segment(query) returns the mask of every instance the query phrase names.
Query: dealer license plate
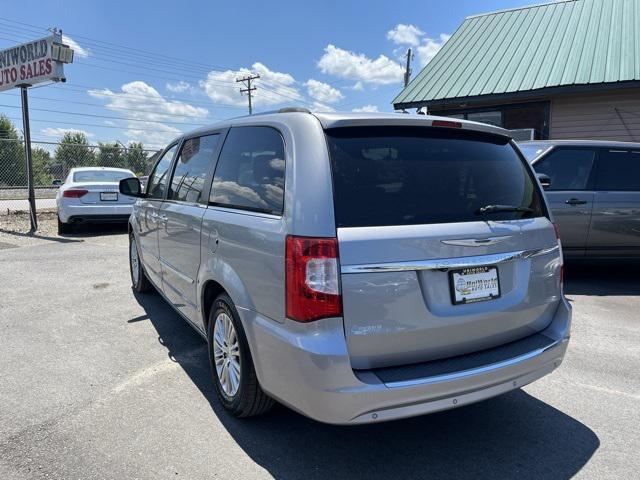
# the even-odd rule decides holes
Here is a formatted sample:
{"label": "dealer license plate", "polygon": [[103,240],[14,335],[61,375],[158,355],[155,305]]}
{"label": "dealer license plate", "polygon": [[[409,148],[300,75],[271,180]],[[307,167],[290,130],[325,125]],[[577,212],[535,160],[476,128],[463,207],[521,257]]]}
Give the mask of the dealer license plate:
{"label": "dealer license plate", "polygon": [[451,294],[451,298],[454,305],[471,303],[490,300],[500,297],[500,286],[497,266],[481,266],[450,271],[449,274]]}

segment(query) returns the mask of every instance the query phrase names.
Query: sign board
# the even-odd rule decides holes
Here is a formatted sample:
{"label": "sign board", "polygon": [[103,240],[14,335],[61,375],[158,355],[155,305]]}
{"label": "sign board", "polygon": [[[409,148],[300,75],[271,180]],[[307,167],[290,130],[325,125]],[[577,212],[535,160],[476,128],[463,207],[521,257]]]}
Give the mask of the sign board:
{"label": "sign board", "polygon": [[51,36],[19,45],[0,51],[0,92],[22,85],[33,85],[47,81],[66,81],[63,68],[64,63],[71,63],[73,59],[73,50],[62,43],[62,34],[56,32]]}

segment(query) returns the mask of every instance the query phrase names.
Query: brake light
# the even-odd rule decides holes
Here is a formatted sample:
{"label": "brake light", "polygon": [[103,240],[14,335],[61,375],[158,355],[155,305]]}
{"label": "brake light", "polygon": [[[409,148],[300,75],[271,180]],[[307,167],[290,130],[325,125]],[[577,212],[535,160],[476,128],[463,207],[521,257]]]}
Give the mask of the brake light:
{"label": "brake light", "polygon": [[458,128],[462,128],[462,123],[460,122],[441,120],[435,120],[431,123],[433,127],[439,127]]}
{"label": "brake light", "polygon": [[63,192],[63,197],[68,198],[79,198],[87,194],[89,190],[81,189],[68,189]]}
{"label": "brake light", "polygon": [[563,289],[564,275],[564,264],[562,251],[562,247],[559,230],[557,224],[553,224],[557,241],[560,252],[560,259],[561,263],[560,270],[560,283],[561,289]]}
{"label": "brake light", "polygon": [[324,318],[342,315],[342,302],[339,285],[338,260],[338,247],[336,238],[316,238],[293,236],[288,236],[286,240],[286,311],[287,317],[300,322],[307,322]]}

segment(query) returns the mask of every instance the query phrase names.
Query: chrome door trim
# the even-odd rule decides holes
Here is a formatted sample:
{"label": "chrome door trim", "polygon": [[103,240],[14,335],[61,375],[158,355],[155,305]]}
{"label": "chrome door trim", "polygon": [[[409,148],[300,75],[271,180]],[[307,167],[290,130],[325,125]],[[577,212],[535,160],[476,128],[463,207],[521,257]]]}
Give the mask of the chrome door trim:
{"label": "chrome door trim", "polygon": [[410,271],[437,270],[444,270],[464,268],[468,268],[486,265],[494,265],[518,259],[525,259],[548,254],[555,252],[559,252],[559,246],[557,245],[552,247],[528,250],[515,251],[502,253],[454,258],[382,263],[351,265],[345,265],[341,266],[341,274],[397,272]]}
{"label": "chrome door trim", "polygon": [[166,267],[182,279],[190,284],[194,284],[194,279],[192,279],[183,273],[178,270],[172,265],[163,258],[161,257],[160,256],[159,261],[162,265]]}
{"label": "chrome door trim", "polygon": [[541,355],[549,350],[557,347],[563,343],[569,342],[567,337],[566,339],[558,340],[548,345],[510,359],[476,368],[453,373],[435,376],[402,381],[384,383],[384,385],[390,388],[397,388],[421,385],[458,380],[467,377],[485,374],[492,371],[513,366]]}

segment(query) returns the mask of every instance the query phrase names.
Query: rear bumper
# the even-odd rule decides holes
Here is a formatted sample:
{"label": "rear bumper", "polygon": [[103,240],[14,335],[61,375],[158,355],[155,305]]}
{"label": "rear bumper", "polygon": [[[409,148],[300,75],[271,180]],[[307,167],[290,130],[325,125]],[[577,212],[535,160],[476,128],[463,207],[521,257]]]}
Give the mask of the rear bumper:
{"label": "rear bumper", "polygon": [[553,321],[542,333],[551,339],[549,345],[498,362],[436,376],[417,378],[404,382],[384,382],[372,371],[354,371],[350,363],[341,319],[328,319],[310,324],[299,324],[287,320],[285,324],[278,324],[246,309],[239,309],[245,325],[259,380],[263,389],[279,401],[318,421],[336,424],[355,424],[379,422],[435,412],[461,406],[489,398],[523,386],[544,376],[559,366],[564,357],[570,335],[571,307],[564,298],[560,303]]}
{"label": "rear bumper", "polygon": [[58,205],[58,216],[63,223],[82,222],[93,223],[126,222],[133,210],[133,205],[63,205]]}

